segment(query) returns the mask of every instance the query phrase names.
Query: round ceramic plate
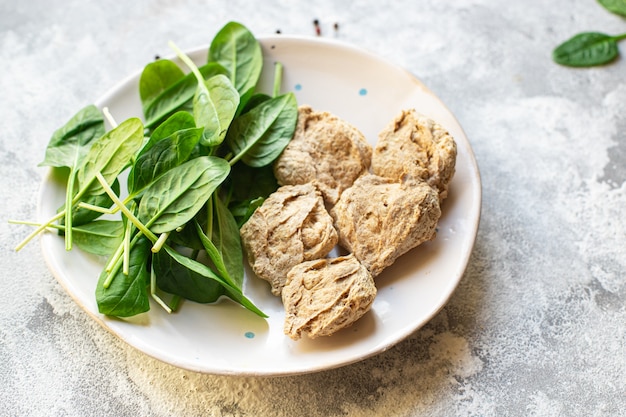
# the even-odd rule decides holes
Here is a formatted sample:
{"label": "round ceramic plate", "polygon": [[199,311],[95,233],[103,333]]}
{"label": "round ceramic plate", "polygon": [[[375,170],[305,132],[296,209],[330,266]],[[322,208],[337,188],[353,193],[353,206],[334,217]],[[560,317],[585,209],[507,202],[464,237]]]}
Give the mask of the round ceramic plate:
{"label": "round ceramic plate", "polygon": [[[283,90],[294,92],[299,104],[310,104],[314,109],[332,112],[360,129],[373,145],[378,133],[403,109],[413,108],[439,122],[454,136],[458,146],[456,173],[450,187],[449,197],[444,202],[436,239],[408,252],[376,279],[378,293],[370,311],[355,324],[329,337],[293,341],[283,334],[284,311],[279,298],[272,296],[267,283],[255,277],[247,269],[244,292],[269,318],[264,320],[227,299],[208,305],[185,301],[178,312],[170,315],[154,303],[148,313],[126,320],[107,317],[98,313],[95,297],[96,282],[103,266],[102,259],[84,253],[77,249],[66,253],[62,238],[52,233],[42,235],[43,252],[51,270],[61,284],[83,309],[107,329],[135,348],[155,358],[178,367],[205,373],[248,375],[283,375],[313,372],[353,363],[387,349],[421,327],[444,306],[464,273],[476,236],[480,216],[481,189],[478,169],[469,143],[459,123],[439,99],[408,72],[352,46],[324,39],[276,36],[260,38],[265,60],[262,82],[267,92],[271,91],[274,63],[278,61],[284,65]],[[142,114],[138,93],[139,72],[120,83],[95,104],[108,107],[117,121]],[[49,219],[63,202],[64,186],[50,176],[42,183],[38,214],[40,219]],[[198,64],[206,60],[207,48],[201,48],[188,53]]]}

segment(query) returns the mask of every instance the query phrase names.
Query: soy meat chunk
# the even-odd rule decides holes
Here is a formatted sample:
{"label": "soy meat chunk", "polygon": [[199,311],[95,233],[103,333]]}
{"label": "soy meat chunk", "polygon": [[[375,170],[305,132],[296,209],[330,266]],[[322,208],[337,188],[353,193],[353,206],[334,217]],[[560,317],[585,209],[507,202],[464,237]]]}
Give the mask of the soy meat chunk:
{"label": "soy meat chunk", "polygon": [[373,174],[397,180],[408,179],[420,179],[425,181],[439,192],[440,202],[447,197],[449,183],[454,175],[457,152],[456,143],[453,138],[444,128],[434,121],[418,113],[414,110],[404,110],[384,129],[380,132],[378,141],[373,152],[371,168]]}
{"label": "soy meat chunk", "polygon": [[242,242],[252,269],[258,277],[268,281],[271,285],[271,290],[274,295],[279,296],[285,283],[288,271],[295,265],[305,261],[325,257],[336,245],[338,238],[332,219],[326,210],[320,193],[311,183],[281,187],[267,198],[242,227],[240,231]]}
{"label": "soy meat chunk", "polygon": [[352,324],[361,317],[370,309],[377,292],[372,276],[362,264],[352,255],[330,259],[323,259],[304,262],[293,267],[288,274],[287,282],[282,292],[282,298],[285,309],[284,333],[294,340],[300,339],[303,333],[311,339],[321,336],[328,336]]}
{"label": "soy meat chunk", "polygon": [[402,255],[411,249],[435,237],[437,223],[441,215],[437,191],[422,181],[399,182],[371,174],[367,174],[356,180],[353,186],[345,191],[338,202],[331,210],[339,236],[339,244],[354,255],[375,277]]}
{"label": "soy meat chunk", "polygon": [[327,203],[334,204],[344,190],[351,185],[357,177],[368,171],[371,162],[372,148],[363,135],[356,127],[327,112],[314,111],[310,106],[303,105],[299,107],[297,126],[293,138],[274,164],[274,173],[280,185],[291,185],[312,182],[318,187]]}

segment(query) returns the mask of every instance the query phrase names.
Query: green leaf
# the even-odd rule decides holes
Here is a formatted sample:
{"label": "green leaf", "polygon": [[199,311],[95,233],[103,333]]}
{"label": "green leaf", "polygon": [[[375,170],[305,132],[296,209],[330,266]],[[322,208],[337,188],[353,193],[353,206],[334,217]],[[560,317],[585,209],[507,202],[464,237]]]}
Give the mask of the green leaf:
{"label": "green leaf", "polygon": [[109,256],[114,253],[121,243],[123,238],[124,230],[124,226],[122,221],[101,220],[97,220],[79,227],[73,227],[73,243],[86,252],[102,256]]}
{"label": "green leaf", "polygon": [[101,137],[105,132],[104,120],[102,114],[98,108],[93,105],[90,105],[83,108],[77,113],[62,127],[54,132],[50,140],[46,150],[45,159],[39,164],[40,166],[67,167],[74,169],[78,166],[83,158],[88,152],[93,141]]}
{"label": "green leaf", "polygon": [[162,250],[153,255],[153,266],[156,277],[157,286],[162,290],[171,294],[178,295],[186,299],[200,303],[211,303],[216,301],[225,293],[223,285],[219,280],[213,279],[207,279],[207,274],[201,274],[183,265],[192,261],[183,260],[184,256],[179,254],[172,256],[168,250]]}
{"label": "green leaf", "polygon": [[241,288],[244,278],[243,255],[238,225],[232,214],[217,195],[215,195],[213,201],[214,216],[213,217],[214,224],[212,230],[212,241],[219,251],[229,277],[233,280],[236,287]]}
{"label": "green leaf", "polygon": [[139,93],[144,113],[156,98],[186,75],[174,62],[166,59],[160,59],[145,66],[140,77],[139,84]]}
{"label": "green leaf", "polygon": [[190,221],[206,202],[214,191],[224,180],[230,171],[230,167],[224,159],[210,156],[205,156],[193,159],[168,171],[146,189],[139,205],[138,214],[139,220],[155,234],[169,232],[181,226]]}
{"label": "green leaf", "polygon": [[[146,121],[146,128],[152,128],[158,125],[168,117],[178,111],[187,111],[191,112],[193,108],[193,99],[198,83],[196,77],[193,73],[189,73],[163,91],[146,106],[144,108],[144,114]],[[198,68],[201,75],[205,80],[220,74],[224,75],[228,73],[223,67],[215,63],[211,63]]]}
{"label": "green leaf", "polygon": [[150,241],[146,237],[141,237],[136,244],[132,245],[130,251],[130,263],[129,274],[125,275],[120,267],[116,273],[109,287],[105,289],[103,285],[109,274],[104,269],[98,281],[96,289],[96,297],[99,313],[107,315],[121,317],[128,317],[148,311],[150,309],[149,300],[149,296],[147,287],[149,280],[148,260],[151,253],[150,249],[151,245]]}
{"label": "green leaf", "polygon": [[221,144],[225,137],[228,129],[236,113],[239,103],[239,95],[228,78],[223,75],[217,75],[206,81],[203,86],[199,85],[194,97],[193,106],[193,113],[197,125],[205,128],[201,142],[204,146],[212,147]]}
{"label": "green leaf", "polygon": [[100,173],[110,185],[114,181],[122,170],[130,164],[132,158],[143,143],[143,126],[140,120],[136,118],[130,118],[123,122],[116,128],[108,132],[93,144],[89,152],[84,159],[84,163],[77,172],[78,188],[78,195],[91,195],[100,194],[105,191],[96,179],[96,174]]}
{"label": "green leaf", "polygon": [[296,99],[292,92],[263,101],[251,110],[235,119],[227,135],[226,142],[236,156],[231,160],[231,164],[240,159],[248,165],[255,167],[261,167],[272,163],[280,154],[292,138],[296,125],[298,112]]}
{"label": "green leaf", "polygon": [[597,0],[601,5],[608,10],[613,13],[626,17],[626,0]]}
{"label": "green leaf", "polygon": [[268,317],[260,310],[245,296],[240,288],[233,287],[225,281],[208,267],[201,263],[180,254],[167,245],[164,245],[163,249],[178,263],[196,274],[217,282],[221,284],[225,291],[225,295],[237,302],[249,310],[262,317]]}
{"label": "green leaf", "polygon": [[247,28],[239,23],[235,22],[229,22],[216,34],[210,46],[208,56],[208,62],[216,62],[226,68],[230,75],[230,79],[237,90],[241,94],[256,86],[261,73],[263,62],[262,50],[257,40]]}
{"label": "green leaf", "polygon": [[576,35],[558,46],[553,52],[553,60],[562,65],[574,67],[588,67],[606,64],[616,59],[619,54],[617,46],[617,41],[621,38],[607,35],[602,33],[592,32],[584,32]]}
{"label": "green leaf", "polygon": [[[191,120],[191,126],[195,126],[192,116],[184,112],[178,112],[168,119],[155,130],[148,143],[141,151],[131,169],[128,178],[128,190],[131,195],[136,195],[142,191],[151,183],[171,169],[187,161],[201,137],[203,128],[188,127]],[[167,134],[170,136],[160,137]],[[179,128],[182,130],[173,130]]]}

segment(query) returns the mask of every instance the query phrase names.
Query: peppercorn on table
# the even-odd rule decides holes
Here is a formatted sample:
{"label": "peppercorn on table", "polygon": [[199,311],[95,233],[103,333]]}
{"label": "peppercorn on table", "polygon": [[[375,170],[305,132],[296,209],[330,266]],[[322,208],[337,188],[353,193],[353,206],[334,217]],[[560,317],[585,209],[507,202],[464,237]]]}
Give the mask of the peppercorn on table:
{"label": "peppercorn on table", "polygon": [[[142,1],[109,4],[90,0],[70,3],[33,1],[0,5],[2,152],[2,275],[0,285],[5,301],[0,313],[0,374],[4,376],[1,416],[295,416],[429,416],[626,415],[626,224],[622,212],[626,202],[626,88],[619,44],[626,29],[620,4],[577,0],[503,5],[495,0],[445,2],[400,0],[390,4],[361,0],[345,5],[326,0],[308,4],[274,0],[257,4],[241,1]],[[139,160],[143,140],[169,115],[152,103],[164,87],[145,84],[139,98],[139,74],[147,63],[175,59],[170,40],[199,64],[216,33],[229,22],[238,22],[260,39],[266,62],[260,82],[264,92],[244,108],[231,107],[231,119],[260,104],[291,109],[294,99],[355,122],[370,142],[405,107],[415,105],[449,130],[459,146],[455,174],[447,188],[435,239],[403,255],[375,282],[378,288],[371,311],[337,334],[295,341],[281,333],[282,302],[246,267],[242,298],[236,283],[220,281],[232,258],[217,266],[217,275],[190,261],[180,261],[200,276],[219,281],[231,299],[213,305],[184,300],[177,310],[167,291],[154,290],[147,270],[142,273],[141,302],[120,308],[120,299],[105,304],[95,291],[107,251],[102,241],[81,247],[80,227],[72,229],[76,248],[66,253],[64,237],[50,227],[27,242],[31,232],[65,204],[64,186],[44,167],[70,155],[45,153],[53,134],[81,109],[97,104],[82,115],[82,126],[133,127],[128,161],[117,165],[120,171]],[[184,90],[179,90],[193,116],[182,116],[175,122],[212,154],[200,158],[204,167],[223,157],[236,166],[238,143],[225,129],[207,133],[210,116],[192,112],[195,88]],[[221,68],[199,67],[199,77],[215,70],[224,96],[247,100],[247,85]],[[83,150],[73,145],[69,165],[77,170],[75,189],[88,188],[79,161]],[[191,287],[185,298],[210,299],[204,288]],[[163,65],[161,81],[183,73]],[[274,123],[265,117],[264,135],[277,135]],[[238,220],[255,207],[249,200],[234,216]],[[178,186],[187,179],[184,166],[171,180]],[[129,221],[105,232],[114,234],[133,227]],[[193,222],[175,225],[180,234],[195,227]],[[194,201],[172,215],[202,207]],[[148,254],[150,229],[140,245]],[[145,122],[124,120],[135,111]],[[250,187],[261,189],[262,178],[256,176]],[[115,173],[101,167],[98,179]],[[139,313],[130,318],[111,317],[128,312]],[[230,148],[210,147],[222,139]],[[220,176],[231,169],[219,161]],[[274,118],[291,120],[289,110]],[[163,263],[154,255],[149,267]],[[258,306],[269,318],[256,314]]]}

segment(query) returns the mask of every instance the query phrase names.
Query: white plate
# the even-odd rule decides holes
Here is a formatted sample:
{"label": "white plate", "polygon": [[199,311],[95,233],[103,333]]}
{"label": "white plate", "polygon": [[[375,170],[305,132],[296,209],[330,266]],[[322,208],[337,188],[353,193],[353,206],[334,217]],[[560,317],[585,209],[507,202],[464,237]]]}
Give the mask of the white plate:
{"label": "white plate", "polygon": [[[178,313],[169,314],[154,303],[150,312],[129,320],[114,319],[98,313],[95,297],[95,286],[102,267],[102,260],[76,250],[67,253],[61,238],[52,233],[42,235],[42,249],[49,267],[60,283],[82,308],[107,329],[138,350],[167,363],[190,370],[218,374],[257,375],[284,375],[312,372],[349,364],[386,350],[421,327],[441,309],[456,287],[466,267],[478,228],[481,199],[479,172],[469,143],[459,123],[439,99],[408,72],[354,47],[326,39],[274,36],[260,39],[265,58],[264,83],[268,92],[273,79],[273,63],[279,61],[284,65],[283,88],[296,94],[299,104],[308,104],[316,109],[330,111],[358,127],[374,145],[378,132],[403,109],[412,108],[431,117],[447,128],[457,141],[458,149],[457,169],[444,205],[436,239],[409,252],[377,278],[378,295],[370,312],[352,326],[330,337],[294,342],[283,334],[283,309],[279,299],[271,295],[265,282],[247,275],[244,293],[270,317],[262,319],[226,299],[210,306],[185,301]],[[139,72],[122,82],[96,103],[100,107],[107,106],[118,121],[142,114],[137,91]],[[64,186],[49,176],[42,184],[38,214],[41,220],[50,218],[63,201]],[[206,61],[206,48],[200,48],[188,54],[197,62]]]}

